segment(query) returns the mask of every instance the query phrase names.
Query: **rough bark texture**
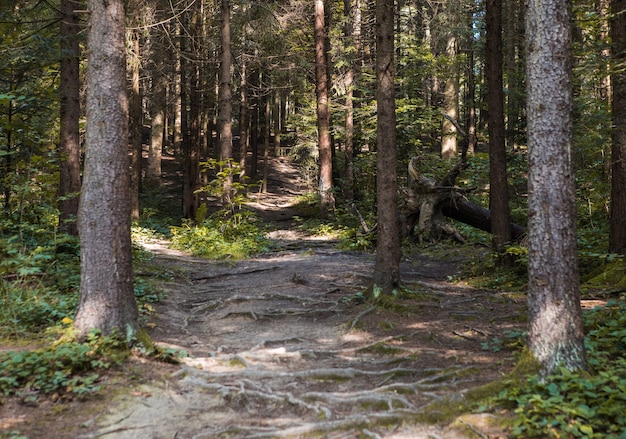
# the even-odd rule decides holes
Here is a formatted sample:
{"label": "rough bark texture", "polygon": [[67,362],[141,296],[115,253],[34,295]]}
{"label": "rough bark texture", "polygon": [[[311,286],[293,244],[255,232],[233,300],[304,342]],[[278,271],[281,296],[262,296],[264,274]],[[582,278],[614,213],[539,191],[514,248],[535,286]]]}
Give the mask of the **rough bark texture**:
{"label": "rough bark texture", "polygon": [[[130,30],[130,39],[132,43],[131,59],[129,64],[131,72],[131,86],[129,92],[130,149],[131,161],[131,217],[134,221],[139,219],[139,193],[141,192],[142,168],[142,139],[143,115],[140,91],[140,34],[138,29]],[[132,5],[139,10],[139,5]]]}
{"label": "rough bark texture", "polygon": [[249,147],[249,128],[248,95],[247,70],[245,55],[241,57],[240,66],[240,99],[239,116],[240,138],[239,162],[240,166],[240,173],[239,177],[240,181],[245,181],[247,174],[247,155]]}
{"label": "rough bark texture", "polygon": [[136,331],[138,314],[133,288],[130,229],[130,212],[128,144],[128,106],[126,77],[125,14],[123,0],[89,0],[90,17],[87,86],[87,116],[86,149],[83,189],[81,195],[78,222],[81,241],[81,273],[80,300],[75,321],[76,328],[82,336],[92,329],[99,329],[106,334],[116,330],[129,338]]}
{"label": "rough bark texture", "polygon": [[[160,33],[154,29],[150,29],[151,53],[152,66],[151,73],[152,77],[150,93],[151,95],[149,108],[151,123],[151,130],[146,167],[146,181],[153,185],[159,184],[162,173],[162,156],[165,137],[167,105],[167,78],[165,72],[166,64],[172,60],[167,60],[165,45]],[[156,2],[155,12],[155,20],[159,21],[163,19],[163,1],[160,0]]]}
{"label": "rough bark texture", "polygon": [[527,52],[529,180],[529,275],[528,290],[529,322],[528,345],[547,374],[560,364],[571,370],[586,368],[586,363],[580,301],[577,255],[575,188],[571,156],[573,127],[572,59],[571,46],[571,2],[567,0],[530,0],[527,13]]}
{"label": "rough bark texture", "polygon": [[489,152],[490,174],[490,192],[491,230],[493,241],[493,245],[496,251],[502,251],[505,245],[511,241],[511,235],[506,164],[503,80],[502,73],[503,69],[502,38],[502,0],[486,0],[486,48],[485,65],[488,93],[487,97],[488,113]]}
{"label": "rough bark texture", "polygon": [[188,52],[187,56],[181,56],[181,119],[183,166],[183,217],[194,220],[199,206],[199,197],[196,191],[199,189],[200,183],[199,177],[200,103],[201,96],[199,86],[200,75],[199,66],[193,61],[200,50],[196,40],[200,26],[200,2],[195,2],[188,13],[188,25],[187,29],[189,33],[183,32],[180,37],[181,53]]}
{"label": "rough bark texture", "polygon": [[316,67],[315,71],[316,79],[317,113],[318,140],[319,158],[319,190],[321,198],[320,208],[322,217],[326,217],[330,209],[334,208],[334,198],[332,192],[332,158],[330,128],[330,109],[328,85],[327,62],[325,46],[325,13],[324,0],[315,0],[315,22],[314,26],[315,56]]}
{"label": "rough bark texture", "polygon": [[80,4],[73,0],[62,0],[61,5],[62,17],[60,26],[61,42],[60,83],[60,153],[61,157],[59,192],[59,229],[72,235],[78,235],[76,220],[79,202],[79,192],[81,187],[80,172],[80,137],[79,130],[80,108],[79,46],[78,35],[80,30],[79,23],[79,16],[76,10],[80,9]]}
{"label": "rough bark texture", "polygon": [[612,68],[611,83],[613,88],[612,93],[612,151],[611,168],[612,176],[611,197],[609,251],[626,255],[626,11],[626,0],[612,0],[611,6],[610,34],[612,42]]}
{"label": "rough bark texture", "polygon": [[[232,96],[231,89],[232,75],[231,71],[232,67],[231,42],[230,13],[231,9],[230,0],[221,0],[221,42],[218,101],[219,101],[218,117],[219,141],[219,155],[221,161],[226,161],[232,158],[233,154],[232,113]],[[224,194],[223,201],[230,204],[232,196],[232,174],[225,178],[223,185]]]}
{"label": "rough bark texture", "polygon": [[372,291],[374,298],[379,294],[392,294],[400,285],[399,264],[401,255],[400,226],[397,198],[397,172],[395,92],[394,87],[395,72],[394,65],[394,0],[376,0],[376,46],[377,104],[377,211],[378,230],[376,254]]}

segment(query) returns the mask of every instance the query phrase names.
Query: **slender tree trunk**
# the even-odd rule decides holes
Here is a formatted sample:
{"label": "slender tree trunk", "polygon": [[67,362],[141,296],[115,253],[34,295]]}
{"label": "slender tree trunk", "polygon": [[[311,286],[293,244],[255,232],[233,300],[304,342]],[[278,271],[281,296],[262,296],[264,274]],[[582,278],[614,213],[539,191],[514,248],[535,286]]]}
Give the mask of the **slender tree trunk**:
{"label": "slender tree trunk", "polygon": [[381,294],[389,295],[397,291],[400,285],[399,264],[401,255],[400,224],[397,197],[397,173],[395,92],[394,81],[395,77],[394,58],[394,0],[376,0],[376,42],[377,108],[377,214],[378,228],[376,257],[371,295],[376,298]]}
{"label": "slender tree trunk", "polygon": [[[163,151],[166,115],[164,110],[167,108],[166,95],[167,91],[165,79],[165,76],[161,70],[162,66],[158,66],[153,74],[152,81],[152,95],[150,101],[150,117],[152,124],[150,131],[150,146],[148,150],[148,162],[146,168],[146,179],[154,185],[158,185],[161,178],[161,160],[163,155]],[[159,64],[158,57],[154,60]]]}
{"label": "slender tree trunk", "polygon": [[199,197],[196,192],[199,188],[199,152],[200,134],[199,136],[201,97],[199,88],[200,82],[200,68],[198,64],[200,47],[198,41],[198,33],[201,28],[199,20],[200,8],[200,3],[196,3],[189,12],[188,29],[191,35],[181,35],[181,51],[183,55],[181,59],[181,119],[183,162],[183,214],[185,218],[194,220],[199,206]]}
{"label": "slender tree trunk", "polygon": [[612,74],[611,78],[612,90],[612,149],[611,168],[612,174],[611,189],[609,252],[626,255],[626,11],[626,0],[611,0],[610,34],[612,43]]}
{"label": "slender tree trunk", "polygon": [[241,59],[240,86],[240,106],[239,115],[240,137],[240,159],[239,163],[241,168],[239,178],[240,181],[244,181],[247,175],[247,156],[249,144],[249,111],[247,73],[246,55],[244,54]]}
{"label": "slender tree trunk", "polygon": [[441,157],[447,160],[453,160],[457,155],[457,130],[454,124],[448,118],[452,118],[453,120],[458,121],[459,94],[459,63],[457,59],[458,49],[458,39],[456,35],[449,35],[446,45],[446,53],[450,67],[448,76],[445,81],[443,97],[443,113],[449,117],[443,119],[442,128],[442,134]]}
{"label": "slender tree trunk", "polygon": [[60,86],[60,159],[62,164],[60,168],[59,199],[59,229],[71,235],[78,235],[76,220],[79,202],[79,194],[81,186],[80,173],[80,134],[79,130],[80,106],[79,40],[80,22],[78,13],[76,11],[80,9],[80,3],[74,0],[61,0],[62,17],[60,27],[61,41]]}
{"label": "slender tree trunk", "polygon": [[354,173],[353,169],[354,153],[354,83],[357,61],[356,56],[361,23],[360,22],[361,13],[360,8],[360,1],[344,0],[344,12],[346,19],[344,34],[346,38],[347,70],[345,76],[346,97],[345,98],[345,138],[344,161],[344,199],[349,200],[354,199]]}
{"label": "slender tree trunk", "polygon": [[[466,108],[467,146],[467,154],[474,155],[476,148],[476,97],[475,65],[474,56],[475,44],[473,32],[468,32],[467,43],[467,56],[466,79]],[[474,21],[474,12],[471,8],[468,14],[469,29],[472,28]]]}
{"label": "slender tree trunk", "polygon": [[334,197],[332,193],[332,149],[330,131],[330,109],[326,55],[325,44],[325,26],[324,11],[325,9],[324,0],[315,0],[315,24],[314,28],[316,72],[317,119],[318,135],[319,163],[320,168],[319,175],[319,192],[321,197],[320,206],[321,216],[325,219],[328,215],[330,210],[334,208]]}
{"label": "slender tree trunk", "polygon": [[576,225],[576,197],[572,156],[573,116],[571,22],[571,2],[567,0],[530,0],[527,13],[527,53],[529,181],[529,236],[528,243],[529,275],[528,290],[529,324],[528,340],[529,348],[542,365],[544,373],[548,373],[561,364],[570,370],[587,369],[580,302]]}
{"label": "slender tree trunk", "polygon": [[499,252],[503,251],[505,245],[511,241],[511,232],[508,199],[508,189],[506,165],[505,131],[504,118],[503,68],[502,41],[502,0],[486,0],[486,43],[485,66],[487,85],[489,91],[487,103],[488,109],[489,154],[490,166],[490,200],[492,239],[494,249]]}
{"label": "slender tree trunk", "polygon": [[81,275],[80,298],[74,326],[82,337],[91,330],[99,328],[105,335],[115,331],[130,341],[138,326],[138,312],[133,289],[132,258],[130,232],[130,211],[128,145],[128,108],[126,70],[125,13],[123,0],[89,0],[88,7],[90,13],[89,42],[89,59],[87,77],[87,115],[86,150],[83,189],[81,193],[78,221],[81,243]]}
{"label": "slender tree trunk", "polygon": [[261,100],[258,92],[260,85],[260,74],[258,68],[254,68],[251,75],[250,81],[251,89],[257,90],[257,94],[251,99],[250,126],[250,134],[249,138],[251,153],[251,161],[250,165],[251,171],[250,175],[254,178],[258,175],[258,147],[259,123]]}
{"label": "slender tree trunk", "polygon": [[140,215],[139,198],[139,194],[141,191],[142,169],[142,108],[140,90],[140,34],[138,29],[128,31],[131,33],[132,49],[132,56],[130,62],[131,78],[129,104],[131,159],[131,183],[130,187],[131,195],[131,219],[138,220]]}
{"label": "slender tree trunk", "polygon": [[[230,23],[231,6],[229,0],[221,0],[221,45],[219,79],[219,106],[218,115],[220,155],[220,161],[226,162],[232,159],[233,153],[232,118],[232,94],[231,90],[232,76],[231,36]],[[222,201],[226,203],[232,203],[232,175],[229,174],[225,179],[223,185],[224,196]]]}
{"label": "slender tree trunk", "polygon": [[278,88],[274,93],[274,115],[273,119],[274,131],[274,144],[275,156],[279,156],[281,153],[282,119],[281,113],[283,108],[282,103],[282,93]]}

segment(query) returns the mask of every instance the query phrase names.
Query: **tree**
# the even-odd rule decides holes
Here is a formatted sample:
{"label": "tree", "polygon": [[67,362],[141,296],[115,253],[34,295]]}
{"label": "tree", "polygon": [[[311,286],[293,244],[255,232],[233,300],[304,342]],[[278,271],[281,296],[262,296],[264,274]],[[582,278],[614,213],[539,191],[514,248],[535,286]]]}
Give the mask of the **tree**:
{"label": "tree", "polygon": [[487,96],[488,115],[490,179],[490,200],[492,241],[495,250],[502,253],[505,245],[511,241],[511,230],[510,223],[506,161],[503,82],[502,74],[503,66],[502,41],[502,0],[486,0],[486,42],[485,69],[487,85],[489,92]]}
{"label": "tree", "polygon": [[[151,64],[151,81],[149,107],[150,114],[151,130],[146,169],[146,180],[154,186],[158,185],[162,174],[162,157],[166,119],[167,97],[167,79],[165,70],[166,58],[166,47],[164,44],[164,39],[156,28],[150,28],[150,34]],[[158,1],[154,9],[153,15],[156,21],[160,21],[162,17],[161,9],[162,5],[162,1]]]}
{"label": "tree", "polygon": [[80,106],[79,40],[80,20],[78,12],[79,4],[76,0],[61,0],[61,11],[62,15],[60,27],[61,43],[60,78],[60,151],[62,165],[59,169],[60,180],[58,193],[59,199],[59,226],[61,230],[73,235],[78,235],[76,220],[79,201],[78,195],[81,187],[80,172],[80,134],[79,130]]}
{"label": "tree", "polygon": [[320,206],[322,217],[326,217],[328,213],[334,206],[335,201],[332,192],[332,161],[330,127],[330,108],[328,84],[328,73],[325,39],[325,13],[324,0],[315,0],[315,22],[314,29],[315,51],[315,73],[317,105],[318,146],[319,152],[319,192],[321,197]]}
{"label": "tree", "polygon": [[573,116],[571,4],[568,0],[530,0],[526,16],[527,32],[527,94],[529,176],[528,247],[529,270],[528,291],[529,321],[528,344],[531,351],[540,363],[546,375],[561,364],[570,370],[586,369],[586,362],[580,300],[577,252],[575,186],[572,160]]}
{"label": "tree", "polygon": [[611,77],[612,91],[612,125],[611,190],[609,247],[610,252],[626,255],[626,0],[611,0],[610,34],[612,43],[611,49],[613,65]]}
{"label": "tree", "polygon": [[379,294],[391,294],[400,287],[399,263],[401,255],[400,224],[397,199],[396,142],[396,132],[394,46],[394,0],[376,0],[376,38],[377,118],[377,177],[376,190],[378,233],[372,291],[373,298],[377,298]]}
{"label": "tree", "polygon": [[[219,128],[219,155],[221,161],[231,160],[233,153],[232,114],[232,94],[231,90],[232,76],[231,34],[230,23],[231,6],[229,0],[221,0],[221,30],[220,34],[221,38],[221,45],[219,79],[219,107],[218,114],[219,120],[218,124]],[[229,172],[223,183],[224,197],[224,202],[232,203],[232,174]]]}
{"label": "tree", "polygon": [[125,9],[123,0],[89,0],[88,7],[90,20],[88,43],[87,99],[86,104],[87,122],[84,179],[78,215],[78,224],[81,243],[81,273],[80,298],[75,321],[75,327],[83,337],[92,329],[98,329],[107,334],[117,331],[128,339],[136,332],[138,324],[138,312],[133,289],[132,261],[130,231],[130,182],[128,152],[128,104],[126,74]]}
{"label": "tree", "polygon": [[[131,155],[131,216],[133,220],[138,220],[140,215],[139,199],[142,183],[142,135],[143,119],[142,102],[140,92],[140,69],[141,65],[140,40],[139,26],[134,28],[128,31],[131,44],[129,68],[130,72],[129,103],[130,157]],[[142,9],[139,2],[132,2],[131,7],[138,11]],[[139,24],[137,20],[134,24]]]}

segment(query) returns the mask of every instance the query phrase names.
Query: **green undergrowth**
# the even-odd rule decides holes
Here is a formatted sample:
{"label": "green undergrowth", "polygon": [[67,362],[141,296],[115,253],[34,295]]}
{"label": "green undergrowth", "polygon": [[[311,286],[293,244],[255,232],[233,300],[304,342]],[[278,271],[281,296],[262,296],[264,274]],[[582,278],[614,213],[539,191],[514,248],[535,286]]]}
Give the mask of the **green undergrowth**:
{"label": "green undergrowth", "polygon": [[498,394],[494,401],[496,405],[512,411],[515,415],[510,427],[512,436],[520,438],[569,438],[573,437],[618,439],[626,437],[626,358],[626,305],[622,302],[611,302],[606,306],[597,308],[585,313],[586,340],[587,354],[590,371],[571,372],[564,368],[559,368],[551,375],[542,380],[537,374],[530,375],[528,379],[520,385],[509,385]]}
{"label": "green undergrowth", "polygon": [[6,396],[17,395],[26,403],[31,403],[45,395],[70,399],[97,392],[102,388],[101,381],[102,375],[110,368],[121,365],[132,353],[159,361],[175,363],[185,353],[169,349],[163,350],[152,343],[143,330],[139,330],[135,339],[128,341],[116,335],[104,336],[98,331],[93,331],[82,341],[78,341],[72,336],[71,319],[66,319],[64,323],[65,329],[54,331],[60,334],[59,340],[37,349],[0,352],[0,394]]}
{"label": "green undergrowth", "polygon": [[62,341],[34,350],[9,351],[0,353],[0,393],[5,396],[16,394],[34,402],[42,394],[55,394],[69,396],[80,396],[98,391],[101,387],[98,382],[102,372],[114,365],[119,365],[127,358],[129,351],[125,343],[117,338],[113,337],[102,337],[94,331],[82,344],[75,341]]}
{"label": "green undergrowth", "polygon": [[271,250],[271,243],[265,236],[265,231],[255,216],[249,211],[242,210],[232,215],[226,215],[221,211],[211,216],[199,224],[188,222],[179,227],[172,227],[171,247],[180,250],[188,252],[195,256],[203,257],[208,259],[223,260],[227,259],[238,260]]}

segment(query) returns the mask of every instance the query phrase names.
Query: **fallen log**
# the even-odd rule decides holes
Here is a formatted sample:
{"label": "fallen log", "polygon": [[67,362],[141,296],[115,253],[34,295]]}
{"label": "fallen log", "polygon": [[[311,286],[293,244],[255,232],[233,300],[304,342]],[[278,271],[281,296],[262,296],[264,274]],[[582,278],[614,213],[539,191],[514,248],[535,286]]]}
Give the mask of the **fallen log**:
{"label": "fallen log", "polygon": [[[487,232],[491,234],[491,214],[490,210],[464,199],[458,199],[454,200],[448,199],[442,205],[442,213],[447,217]],[[526,234],[526,228],[511,221],[511,235],[513,241],[518,241]]]}
{"label": "fallen log", "polygon": [[[466,242],[460,234],[446,218],[450,218],[487,232],[491,233],[491,213],[488,209],[467,200],[464,196],[473,189],[464,189],[455,186],[456,177],[467,167],[464,158],[442,179],[438,182],[419,173],[417,165],[419,160],[415,158],[409,162],[408,172],[410,177],[410,187],[401,189],[401,201],[400,208],[403,236],[417,236],[420,242],[440,239],[444,237],[449,237],[460,242]],[[525,233],[525,228],[515,223],[511,223],[512,240],[517,242]]]}

